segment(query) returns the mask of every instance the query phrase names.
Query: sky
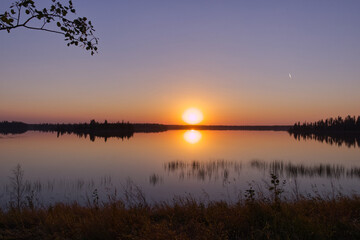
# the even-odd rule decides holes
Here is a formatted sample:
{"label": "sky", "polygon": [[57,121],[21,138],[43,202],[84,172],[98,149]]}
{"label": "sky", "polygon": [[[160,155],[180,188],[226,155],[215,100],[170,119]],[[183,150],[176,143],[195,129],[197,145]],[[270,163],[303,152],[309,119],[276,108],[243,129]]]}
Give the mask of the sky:
{"label": "sky", "polygon": [[[179,1],[97,0],[72,0],[79,16],[85,16],[93,22],[99,42],[99,52],[93,56],[80,47],[67,47],[62,35],[19,28],[9,33],[0,30],[0,121],[21,121],[29,123],[88,122],[92,119],[111,122],[122,121],[173,124],[182,124],[182,114],[187,108],[195,107],[203,111],[204,119],[203,124],[256,125],[292,124],[298,121],[313,121],[329,117],[352,115],[360,115],[360,1],[309,0],[305,1],[239,1],[183,0]],[[13,1],[1,0],[0,5],[1,12],[6,11]],[[49,7],[51,0],[40,0],[36,3]]]}

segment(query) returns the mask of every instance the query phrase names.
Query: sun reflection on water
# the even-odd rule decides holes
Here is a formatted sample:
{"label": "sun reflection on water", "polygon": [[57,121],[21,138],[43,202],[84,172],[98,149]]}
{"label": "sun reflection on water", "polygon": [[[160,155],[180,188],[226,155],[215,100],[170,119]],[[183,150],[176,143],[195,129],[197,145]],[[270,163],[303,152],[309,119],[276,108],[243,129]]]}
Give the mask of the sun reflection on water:
{"label": "sun reflection on water", "polygon": [[191,144],[193,144],[197,143],[201,140],[202,136],[202,135],[199,131],[195,130],[189,130],[184,133],[184,137],[185,141],[186,141]]}

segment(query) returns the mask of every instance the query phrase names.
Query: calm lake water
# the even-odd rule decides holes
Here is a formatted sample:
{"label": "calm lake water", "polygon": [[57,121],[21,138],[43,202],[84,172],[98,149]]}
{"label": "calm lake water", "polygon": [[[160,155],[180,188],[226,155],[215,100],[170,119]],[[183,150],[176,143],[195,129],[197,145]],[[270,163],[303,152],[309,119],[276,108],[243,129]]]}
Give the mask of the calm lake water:
{"label": "calm lake water", "polygon": [[120,195],[124,190],[136,185],[143,191],[148,201],[170,200],[177,195],[184,196],[188,194],[201,199],[233,201],[252,185],[254,189],[266,192],[266,182],[270,181],[270,173],[276,173],[282,180],[286,180],[285,190],[291,195],[296,183],[300,192],[304,194],[327,194],[339,191],[344,194],[360,193],[360,150],[358,146],[333,145],[313,140],[297,140],[286,132],[262,131],[185,131],[178,130],[158,133],[136,133],[129,139],[110,138],[106,140],[98,138],[91,142],[89,138],[80,138],[74,135],[63,135],[58,137],[56,133],[29,132],[18,135],[0,135],[0,202],[3,207],[11,200],[11,172],[18,163],[24,171],[25,196],[33,193],[34,200],[44,204],[62,201],[67,202],[77,201],[83,203],[92,198],[95,189],[103,200],[109,195]]}

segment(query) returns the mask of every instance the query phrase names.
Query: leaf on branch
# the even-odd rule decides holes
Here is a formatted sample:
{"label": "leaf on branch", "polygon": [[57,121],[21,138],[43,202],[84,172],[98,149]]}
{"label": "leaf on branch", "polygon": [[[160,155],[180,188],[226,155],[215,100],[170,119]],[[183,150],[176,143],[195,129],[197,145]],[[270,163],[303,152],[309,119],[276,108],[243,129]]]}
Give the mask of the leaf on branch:
{"label": "leaf on branch", "polygon": [[[87,21],[87,17],[79,17],[72,20],[64,17],[66,17],[69,13],[76,14],[72,1],[68,1],[68,5],[64,5],[58,0],[52,0],[52,4],[49,8],[37,9],[33,0],[18,0],[10,6],[10,11],[11,15],[7,12],[0,14],[0,31],[5,30],[9,32],[13,29],[20,27],[36,30],[41,30],[64,35],[68,46],[73,45],[82,47],[89,51],[93,55],[98,49],[96,45],[98,44],[98,38],[93,35],[94,29],[91,21]],[[42,27],[38,27],[38,25],[33,22],[37,20],[43,20]],[[61,29],[44,28],[52,26],[50,22],[54,22],[54,26]],[[12,16],[17,13],[14,9],[15,7],[18,9],[18,16]],[[21,11],[25,12],[28,16],[20,15]],[[16,24],[12,23],[16,20]],[[24,19],[20,19],[21,16]]]}

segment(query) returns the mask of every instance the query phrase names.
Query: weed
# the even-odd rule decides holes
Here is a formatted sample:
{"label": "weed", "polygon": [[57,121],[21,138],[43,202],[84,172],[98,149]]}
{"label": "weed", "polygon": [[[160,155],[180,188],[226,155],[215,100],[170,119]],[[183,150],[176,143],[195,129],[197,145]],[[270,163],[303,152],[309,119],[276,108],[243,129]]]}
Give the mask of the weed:
{"label": "weed", "polygon": [[11,201],[10,206],[20,210],[21,207],[23,202],[23,198],[25,190],[24,176],[24,172],[22,169],[20,164],[16,164],[18,165],[12,170],[12,175],[8,178],[10,178],[11,190],[10,194],[11,196]]}

